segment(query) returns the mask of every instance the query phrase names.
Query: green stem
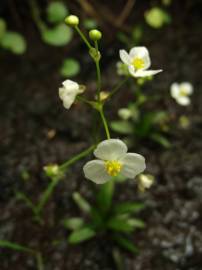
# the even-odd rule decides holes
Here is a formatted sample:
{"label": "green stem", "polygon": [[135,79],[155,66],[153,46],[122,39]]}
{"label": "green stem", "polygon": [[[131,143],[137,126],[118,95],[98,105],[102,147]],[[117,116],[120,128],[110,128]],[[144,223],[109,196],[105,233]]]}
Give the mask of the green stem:
{"label": "green stem", "polygon": [[111,98],[124,84],[128,81],[129,77],[126,77],[126,78],[117,84],[112,90],[109,95],[109,98]]}
{"label": "green stem", "polygon": [[61,165],[60,164],[60,169],[64,171],[64,170],[68,169],[66,168],[68,167],[80,159],[86,156],[92,152],[94,150],[95,146],[93,144],[92,146],[88,148],[82,152],[72,158]]}
{"label": "green stem", "polygon": [[36,208],[37,212],[38,216],[39,215],[44,207],[45,203],[46,204],[54,190],[58,182],[58,180],[56,179],[52,179],[52,180],[45,191],[43,193]]}
{"label": "green stem", "polygon": [[46,31],[47,27],[43,21],[41,19],[40,15],[40,11],[36,1],[34,0],[30,0],[30,6],[33,19],[39,29],[41,33],[45,31]]}
{"label": "green stem", "polygon": [[104,115],[103,108],[102,106],[99,111],[100,113],[101,118],[104,126],[107,138],[108,139],[110,139],[110,134],[108,126],[107,121]]}
{"label": "green stem", "polygon": [[37,270],[44,270],[44,266],[42,256],[40,252],[36,252],[36,256],[37,266]]}
{"label": "green stem", "polygon": [[[96,67],[97,77],[97,97],[98,101],[100,101],[100,97],[101,85],[101,75],[100,66],[99,62],[100,64],[100,60],[98,57],[98,60],[95,60]],[[97,55],[99,55],[98,43],[99,42],[95,41],[95,47]]]}
{"label": "green stem", "polygon": [[93,48],[92,47],[91,44],[90,44],[85,36],[79,28],[78,26],[75,26],[75,28],[78,33],[82,39],[89,49]]}

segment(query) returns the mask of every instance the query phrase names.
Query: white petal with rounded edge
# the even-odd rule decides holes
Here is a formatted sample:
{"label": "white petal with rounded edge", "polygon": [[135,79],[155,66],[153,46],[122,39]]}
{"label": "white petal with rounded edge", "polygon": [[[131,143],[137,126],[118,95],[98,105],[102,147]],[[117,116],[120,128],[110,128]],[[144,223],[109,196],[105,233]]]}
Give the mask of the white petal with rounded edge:
{"label": "white petal with rounded edge", "polygon": [[158,73],[162,72],[162,70],[138,70],[138,72],[137,70],[133,76],[138,77],[145,77],[152,76]]}
{"label": "white petal with rounded edge", "polygon": [[177,103],[183,106],[187,106],[188,105],[191,103],[190,98],[186,96],[184,96],[176,98]]}
{"label": "white petal with rounded edge", "polygon": [[179,96],[180,88],[178,83],[173,83],[171,86],[170,91],[171,95],[173,98],[177,98]]}
{"label": "white petal with rounded edge", "polygon": [[124,63],[128,65],[129,65],[130,61],[130,58],[128,53],[124,50],[120,50],[119,52],[120,58],[122,61]]}
{"label": "white petal with rounded edge", "polygon": [[180,84],[180,88],[183,88],[183,92],[184,91],[189,95],[193,93],[193,87],[191,83],[187,82],[184,82]]}
{"label": "white petal with rounded edge", "polygon": [[78,92],[79,90],[79,84],[78,83],[71,80],[66,80],[62,83],[65,88],[69,90]]}
{"label": "white petal with rounded edge", "polygon": [[122,141],[118,139],[107,139],[109,140],[105,140],[98,144],[97,148],[95,149],[94,154],[97,158],[104,160],[117,160],[125,156],[127,152],[127,148],[126,144]]}
{"label": "white petal with rounded edge", "polygon": [[130,179],[134,178],[135,176],[144,171],[146,167],[145,163],[145,159],[142,155],[134,153],[128,153],[121,161],[123,166],[121,170],[121,174],[126,177]]}
{"label": "white petal with rounded edge", "polygon": [[75,99],[76,96],[74,95],[70,95],[64,98],[63,99],[63,106],[67,109],[69,109],[73,103],[74,103]]}
{"label": "white petal with rounded edge", "polygon": [[84,174],[86,178],[96,183],[97,184],[102,184],[110,180],[111,176],[108,175],[105,169],[104,162],[105,161],[97,160],[93,160],[86,163],[83,168]]}
{"label": "white petal with rounded edge", "polygon": [[130,58],[138,57],[139,58],[149,57],[149,53],[146,47],[141,46],[139,47],[134,47],[130,50],[129,54]]}

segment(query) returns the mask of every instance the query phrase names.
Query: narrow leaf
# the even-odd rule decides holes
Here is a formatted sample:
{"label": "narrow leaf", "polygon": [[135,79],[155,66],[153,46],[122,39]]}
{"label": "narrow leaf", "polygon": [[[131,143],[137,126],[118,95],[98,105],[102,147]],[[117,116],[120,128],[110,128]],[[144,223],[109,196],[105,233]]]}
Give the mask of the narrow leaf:
{"label": "narrow leaf", "polygon": [[137,247],[133,244],[133,242],[127,239],[127,238],[120,235],[116,235],[114,238],[114,239],[118,245],[119,245],[123,248],[129,251],[130,252],[131,252],[136,254],[138,251]]}
{"label": "narrow leaf", "polygon": [[125,203],[120,203],[116,204],[114,208],[114,212],[118,214],[133,213],[137,213],[141,211],[145,207],[144,204],[140,203],[132,202],[123,202]]}
{"label": "narrow leaf", "polygon": [[77,230],[71,233],[68,239],[68,242],[71,244],[77,244],[90,239],[94,237],[96,233],[93,229],[86,227],[84,228],[83,228],[79,230]]}
{"label": "narrow leaf", "polygon": [[78,217],[73,217],[75,218],[67,218],[63,221],[64,227],[66,227],[68,229],[73,230],[77,230],[81,228],[84,224],[84,220],[83,219]]}
{"label": "narrow leaf", "polygon": [[90,213],[91,211],[91,206],[86,199],[77,192],[74,192],[73,194],[73,198],[78,207],[84,212],[86,213]]}

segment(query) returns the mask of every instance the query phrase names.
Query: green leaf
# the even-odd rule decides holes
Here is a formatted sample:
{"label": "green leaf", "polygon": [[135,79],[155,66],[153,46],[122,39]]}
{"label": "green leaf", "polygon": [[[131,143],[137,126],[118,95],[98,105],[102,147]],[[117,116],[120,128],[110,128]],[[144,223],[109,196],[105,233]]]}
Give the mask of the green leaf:
{"label": "green leaf", "polygon": [[132,124],[126,121],[112,121],[110,124],[111,128],[115,131],[122,134],[132,134],[134,133],[134,129]]}
{"label": "green leaf", "polygon": [[148,25],[149,24],[151,27],[156,28],[160,28],[165,24],[169,24],[171,22],[171,18],[169,14],[161,8],[155,7],[149,10],[145,13],[145,19]]}
{"label": "green leaf", "polygon": [[141,26],[139,25],[138,25],[133,29],[132,33],[132,37],[134,41],[136,44],[140,42],[143,35],[143,30]]}
{"label": "green leaf", "polygon": [[140,229],[145,228],[145,224],[142,220],[134,218],[130,218],[129,220],[128,218],[128,224],[129,224],[134,228],[139,228]]}
{"label": "green leaf", "polygon": [[137,247],[133,244],[133,242],[127,239],[127,238],[120,235],[116,235],[115,237],[114,235],[114,239],[118,245],[119,245],[123,248],[129,251],[130,252],[134,253],[134,254],[138,253],[138,251]]}
{"label": "green leaf", "polygon": [[86,199],[77,192],[74,192],[73,194],[73,198],[78,207],[84,212],[86,213],[90,213],[92,208],[91,207],[91,206]]}
{"label": "green leaf", "polygon": [[47,10],[47,17],[49,21],[49,22],[54,23],[62,22],[68,14],[68,11],[66,7],[63,2],[55,1],[57,2],[52,2],[48,5]]}
{"label": "green leaf", "polygon": [[141,211],[145,207],[144,204],[140,203],[132,202],[123,202],[125,203],[120,203],[116,204],[114,208],[114,212],[118,214],[135,213],[137,213]]}
{"label": "green leaf", "polygon": [[89,30],[92,29],[97,28],[97,22],[93,19],[87,19],[85,20],[84,20],[83,24],[85,28]]}
{"label": "green leaf", "polygon": [[1,39],[4,35],[6,31],[6,23],[1,17],[0,20],[0,41]]}
{"label": "green leaf", "polygon": [[4,48],[9,50],[15,54],[23,54],[26,50],[26,42],[23,36],[20,34],[16,32],[11,32],[7,31],[3,36],[1,40],[1,46]]}
{"label": "green leaf", "polygon": [[75,218],[66,218],[63,222],[65,228],[72,230],[77,230],[81,228],[84,224],[84,220],[83,219],[78,217],[73,217]]}
{"label": "green leaf", "polygon": [[54,46],[63,46],[70,42],[72,38],[72,30],[71,28],[66,26],[66,25],[62,23],[62,24],[57,25],[51,29],[48,29],[42,32],[42,39],[47,43]]}
{"label": "green leaf", "polygon": [[70,59],[65,59],[62,65],[60,72],[63,77],[71,77],[75,76],[79,73],[80,69],[80,65],[78,61],[72,58],[68,58]]}
{"label": "green leaf", "polygon": [[154,133],[152,134],[151,135],[152,140],[158,143],[164,147],[168,149],[169,148],[173,145],[168,141],[168,139],[159,133]]}
{"label": "green leaf", "polygon": [[15,243],[8,241],[4,240],[0,240],[0,247],[3,248],[8,248],[13,250],[22,252],[35,253],[35,251],[29,248],[23,246],[16,243]]}
{"label": "green leaf", "polygon": [[134,226],[128,221],[127,217],[124,218],[120,217],[113,217],[108,221],[107,226],[108,228],[115,231],[126,232],[132,232],[134,230]]}
{"label": "green leaf", "polygon": [[114,192],[114,181],[112,180],[100,186],[100,189],[96,197],[97,203],[100,210],[104,213],[105,213],[110,209],[113,196]]}
{"label": "green leaf", "polygon": [[79,230],[77,230],[71,233],[68,239],[68,242],[71,244],[77,244],[83,242],[92,238],[96,235],[96,232],[92,229],[88,227],[84,227]]}

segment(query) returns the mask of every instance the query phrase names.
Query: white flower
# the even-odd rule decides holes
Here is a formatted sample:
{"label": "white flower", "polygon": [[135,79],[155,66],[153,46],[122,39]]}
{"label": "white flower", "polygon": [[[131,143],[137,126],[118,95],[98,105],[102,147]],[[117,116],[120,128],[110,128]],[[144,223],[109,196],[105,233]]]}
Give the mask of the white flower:
{"label": "white flower", "polygon": [[189,97],[193,92],[193,87],[191,83],[187,82],[182,82],[184,83],[174,83],[172,84],[170,89],[171,95],[176,101],[179,104],[183,106],[186,106],[190,104],[191,102],[190,97]]}
{"label": "white flower", "polygon": [[76,97],[81,91],[78,83],[71,80],[67,80],[62,83],[63,85],[63,87],[59,88],[59,96],[60,98],[63,102],[63,106],[67,109],[69,109],[74,102]]}
{"label": "white flower", "polygon": [[138,178],[138,189],[142,192],[146,191],[144,190],[150,188],[154,182],[154,176],[147,174],[140,174]]}
{"label": "white flower", "polygon": [[97,159],[87,162],[83,168],[84,172],[86,178],[98,184],[102,184],[110,180],[111,178],[120,174],[128,178],[132,179],[141,172],[145,170],[146,166],[144,157],[138,154],[134,153],[127,153],[127,147],[125,143],[118,139],[109,139],[105,140],[98,144],[97,148],[95,149],[94,154]]}
{"label": "white flower", "polygon": [[135,77],[145,77],[154,75],[162,71],[163,70],[148,70],[148,69],[151,65],[151,63],[149,53],[146,47],[134,47],[130,50],[129,54],[124,50],[120,50],[120,57],[124,64],[125,63],[128,67],[128,69],[131,75]]}

